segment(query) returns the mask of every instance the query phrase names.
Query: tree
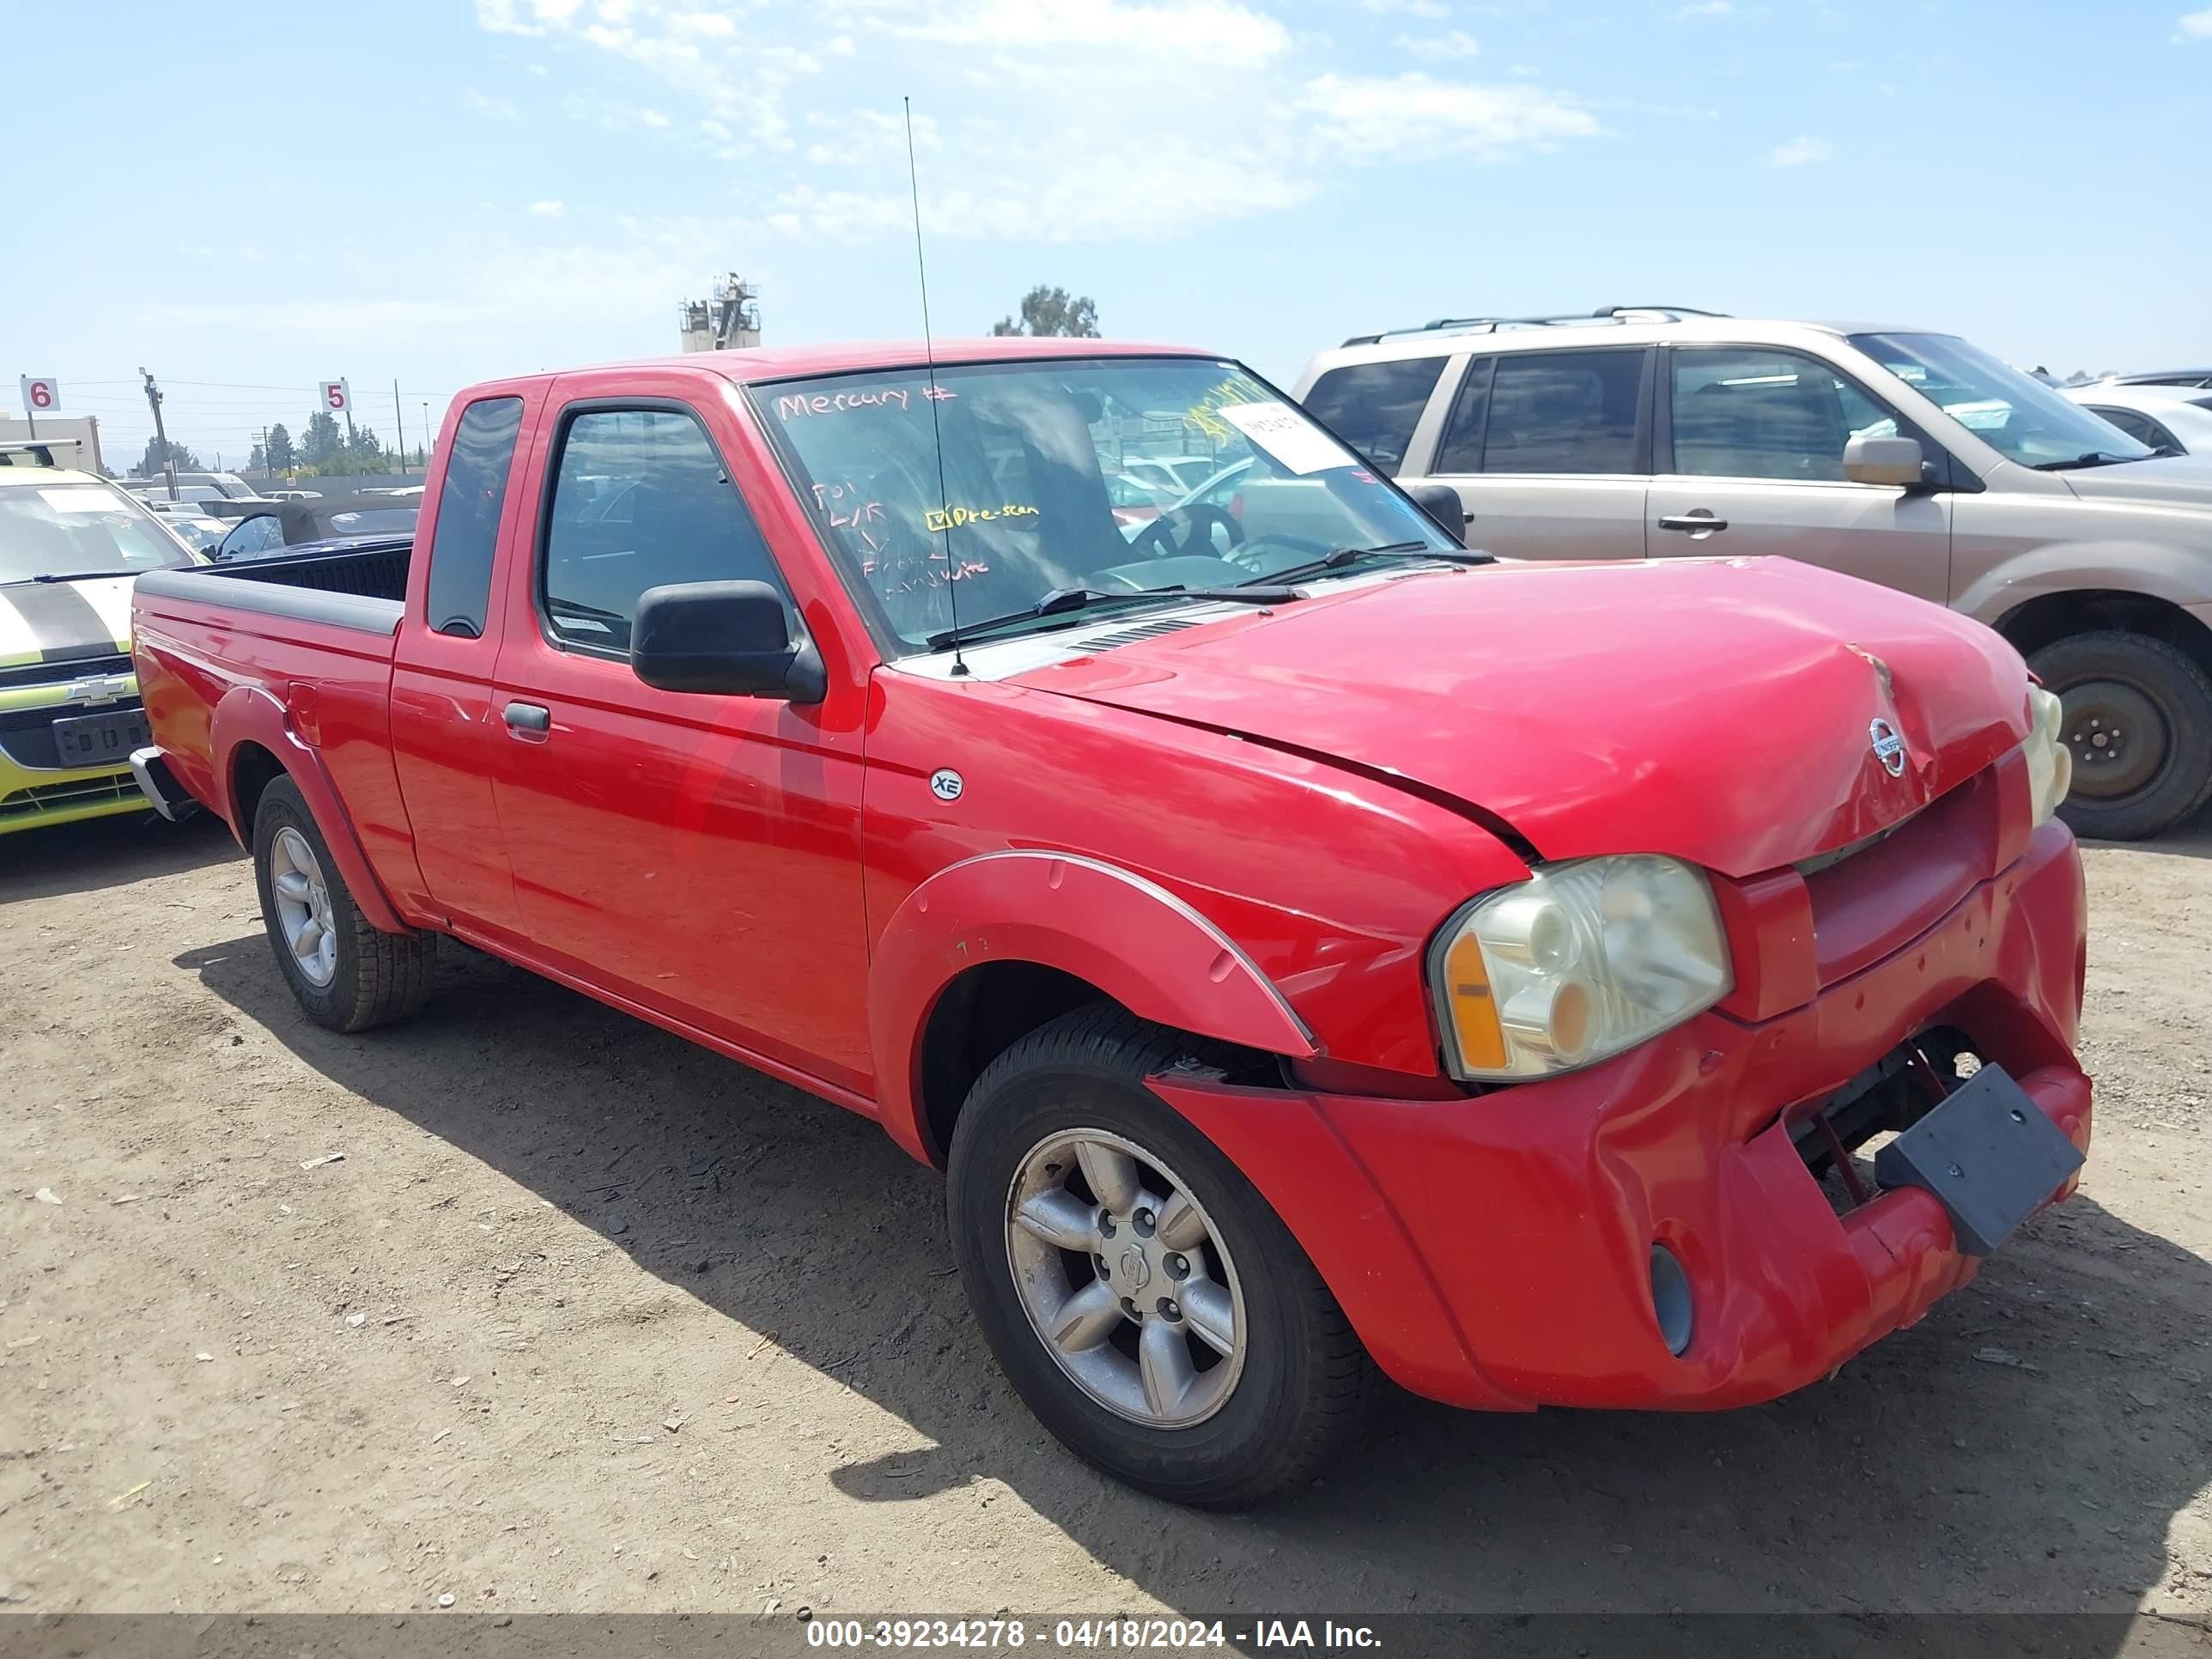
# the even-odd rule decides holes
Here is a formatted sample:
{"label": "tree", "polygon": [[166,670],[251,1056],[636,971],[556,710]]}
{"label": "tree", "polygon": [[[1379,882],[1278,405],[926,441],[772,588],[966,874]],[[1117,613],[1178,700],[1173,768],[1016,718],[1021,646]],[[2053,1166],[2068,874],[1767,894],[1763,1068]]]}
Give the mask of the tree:
{"label": "tree", "polygon": [[343,447],[343,434],[333,416],[328,412],[319,410],[311,415],[303,431],[298,459],[320,471],[342,453]]}
{"label": "tree", "polygon": [[1089,296],[1071,297],[1064,288],[1037,285],[1021,300],[1019,319],[1006,316],[991,327],[992,336],[1099,337],[1095,302]]}
{"label": "tree", "polygon": [[266,440],[266,463],[274,471],[289,471],[298,464],[291,437],[286,427],[280,422],[269,428]]}
{"label": "tree", "polygon": [[251,444],[247,466],[248,471],[266,471],[266,456],[263,443],[257,440]]}
{"label": "tree", "polygon": [[384,471],[387,459],[380,439],[373,428],[363,423],[357,426],[352,434],[347,450],[349,470],[356,472],[370,473]]}
{"label": "tree", "polygon": [[[165,459],[159,438],[149,437],[137,470],[142,477],[154,477],[163,474]],[[168,441],[167,459],[182,471],[204,471],[202,463],[188,447],[174,441]]]}

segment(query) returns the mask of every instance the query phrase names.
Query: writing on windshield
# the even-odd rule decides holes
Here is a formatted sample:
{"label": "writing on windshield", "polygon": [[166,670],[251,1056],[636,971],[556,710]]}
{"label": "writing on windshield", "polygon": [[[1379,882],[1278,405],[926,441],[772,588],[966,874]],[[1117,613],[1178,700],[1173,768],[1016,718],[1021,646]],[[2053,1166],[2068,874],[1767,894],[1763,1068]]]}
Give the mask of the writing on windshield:
{"label": "writing on windshield", "polygon": [[1061,590],[1142,591],[1225,587],[1314,561],[1340,547],[1402,543],[1449,547],[1431,522],[1296,406],[1237,366],[1194,357],[1124,357],[941,366],[934,372],[877,372],[754,387],[751,396],[826,544],[900,647],[918,649],[962,619],[1012,615]]}

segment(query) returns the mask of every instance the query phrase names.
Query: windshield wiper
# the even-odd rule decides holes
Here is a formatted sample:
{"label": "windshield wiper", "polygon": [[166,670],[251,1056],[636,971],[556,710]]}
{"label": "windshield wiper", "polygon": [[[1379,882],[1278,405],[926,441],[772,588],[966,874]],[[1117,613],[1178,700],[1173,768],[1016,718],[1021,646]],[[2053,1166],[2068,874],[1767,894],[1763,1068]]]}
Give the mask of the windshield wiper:
{"label": "windshield wiper", "polygon": [[89,580],[100,580],[117,576],[136,574],[134,571],[109,569],[70,573],[52,573],[38,574],[23,580],[42,583],[60,583]]}
{"label": "windshield wiper", "polygon": [[1103,590],[1085,586],[1054,588],[1023,610],[968,623],[927,636],[924,643],[931,651],[941,650],[1019,623],[1109,605],[1119,607],[1130,603],[1209,599],[1249,604],[1288,603],[1303,596],[1287,586],[1238,584],[1231,587],[1190,587],[1180,586],[1137,590]]}
{"label": "windshield wiper", "polygon": [[1343,568],[1370,557],[1417,557],[1462,565],[1479,565],[1494,562],[1493,556],[1455,549],[1437,549],[1421,541],[1407,541],[1364,548],[1340,548],[1321,558],[1252,579],[1252,584],[1287,582]]}
{"label": "windshield wiper", "polygon": [[2058,459],[2034,465],[2032,470],[2047,472],[2084,469],[2124,463],[2150,457],[2128,457],[2093,451],[2086,453],[2070,459]]}

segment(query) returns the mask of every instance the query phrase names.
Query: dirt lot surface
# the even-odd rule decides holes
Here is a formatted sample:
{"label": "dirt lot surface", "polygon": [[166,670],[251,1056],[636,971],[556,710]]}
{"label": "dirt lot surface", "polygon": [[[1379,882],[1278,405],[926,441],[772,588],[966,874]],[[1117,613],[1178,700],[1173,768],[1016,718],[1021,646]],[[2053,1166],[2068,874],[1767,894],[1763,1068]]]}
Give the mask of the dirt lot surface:
{"label": "dirt lot surface", "polygon": [[1241,1518],[1186,1514],[1109,1485],[1052,1444],[1002,1382],[967,1317],[945,1239],[941,1184],[868,1125],[522,972],[449,947],[434,1003],[414,1022],[352,1039],[323,1033],[295,1012],[261,933],[249,870],[217,825],[110,823],[0,844],[0,1582],[17,1611],[509,1609],[865,1611],[2124,1609],[2212,1614],[2212,818],[2155,847],[2088,853],[2094,915],[2086,1055],[2099,1084],[2098,1144],[2079,1200],[2031,1224],[1970,1287],[1819,1388],[1732,1416],[1467,1415],[1399,1398],[1359,1452],[1292,1504]]}

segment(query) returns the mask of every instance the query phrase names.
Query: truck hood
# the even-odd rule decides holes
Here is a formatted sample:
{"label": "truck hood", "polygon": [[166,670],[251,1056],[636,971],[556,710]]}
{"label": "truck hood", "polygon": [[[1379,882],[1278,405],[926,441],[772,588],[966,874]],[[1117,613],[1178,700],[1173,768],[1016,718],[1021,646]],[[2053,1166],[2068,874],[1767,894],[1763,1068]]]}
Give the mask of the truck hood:
{"label": "truck hood", "polygon": [[21,581],[0,584],[0,666],[53,663],[57,679],[68,678],[72,659],[111,656],[128,651],[131,635],[131,600],[134,575],[125,574],[68,582]]}
{"label": "truck hood", "polygon": [[[1731,875],[1748,875],[1847,845],[1899,820],[1988,764],[2025,737],[2027,675],[2018,656],[1990,630],[1933,605],[1788,560],[1760,559],[1589,564],[1508,563],[1330,589],[1267,616],[1247,613],[1018,675],[1020,684],[1218,731],[1388,780],[1509,826],[1547,860],[1632,851],[1667,853]],[[1893,778],[1874,750],[1875,722],[1886,720],[1905,740],[1902,771]]]}
{"label": "truck hood", "polygon": [[2212,459],[2192,455],[2142,460],[2122,465],[2080,469],[2060,474],[2075,494],[2085,501],[2124,501],[2172,507],[2191,507],[2212,512]]}

